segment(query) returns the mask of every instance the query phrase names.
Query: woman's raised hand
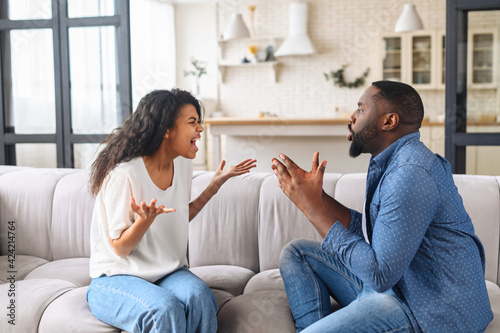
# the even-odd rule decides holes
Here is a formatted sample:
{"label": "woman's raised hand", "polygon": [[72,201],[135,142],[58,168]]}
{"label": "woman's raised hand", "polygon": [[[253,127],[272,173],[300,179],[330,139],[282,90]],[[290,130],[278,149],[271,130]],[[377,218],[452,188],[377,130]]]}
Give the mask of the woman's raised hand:
{"label": "woman's raised hand", "polygon": [[145,219],[155,218],[162,213],[166,213],[175,212],[175,209],[171,208],[166,208],[162,205],[156,208],[157,199],[152,199],[149,207],[144,201],[137,205],[134,197],[131,197],[130,202],[130,207],[132,212],[136,213],[140,216]]}
{"label": "woman's raised hand", "polygon": [[222,160],[220,164],[213,177],[213,182],[219,186],[219,187],[223,185],[226,181],[232,177],[244,174],[250,172],[250,169],[256,167],[256,159],[247,159],[242,162],[236,165],[232,166],[225,170],[224,169],[225,164],[225,160]]}

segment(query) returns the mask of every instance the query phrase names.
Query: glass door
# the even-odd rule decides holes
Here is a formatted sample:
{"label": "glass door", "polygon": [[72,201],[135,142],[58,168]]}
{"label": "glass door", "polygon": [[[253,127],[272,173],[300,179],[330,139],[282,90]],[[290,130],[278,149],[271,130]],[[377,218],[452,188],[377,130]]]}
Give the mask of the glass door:
{"label": "glass door", "polygon": [[471,60],[471,72],[470,83],[473,85],[481,85],[492,86],[494,73],[493,68],[494,42],[494,34],[491,32],[485,32],[483,33],[473,33],[471,34],[469,46],[471,50],[470,54]]}
{"label": "glass door", "polygon": [[433,82],[432,77],[433,60],[432,53],[432,35],[416,35],[411,37],[411,77],[410,82],[414,85],[424,86],[426,85],[430,86]]}
{"label": "glass door", "polygon": [[383,79],[385,80],[402,81],[402,41],[401,37],[386,37],[384,39],[385,49],[384,47],[385,57],[383,63]]}

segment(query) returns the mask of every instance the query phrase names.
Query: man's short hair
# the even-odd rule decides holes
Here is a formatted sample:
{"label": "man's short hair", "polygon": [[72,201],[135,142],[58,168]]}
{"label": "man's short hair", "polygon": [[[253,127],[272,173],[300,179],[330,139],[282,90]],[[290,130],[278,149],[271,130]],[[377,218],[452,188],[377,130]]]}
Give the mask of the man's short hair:
{"label": "man's short hair", "polygon": [[380,90],[373,97],[374,99],[388,103],[391,112],[397,113],[400,119],[400,123],[404,125],[416,126],[420,129],[424,114],[424,109],[422,101],[417,91],[409,85],[400,82],[392,81],[376,81],[371,84]]}

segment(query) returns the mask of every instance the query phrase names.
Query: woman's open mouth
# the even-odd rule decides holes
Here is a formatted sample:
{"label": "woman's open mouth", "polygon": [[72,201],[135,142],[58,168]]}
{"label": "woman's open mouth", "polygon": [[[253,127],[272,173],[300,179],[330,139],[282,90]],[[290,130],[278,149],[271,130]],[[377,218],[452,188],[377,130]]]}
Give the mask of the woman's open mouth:
{"label": "woman's open mouth", "polygon": [[196,144],[197,139],[198,140],[201,140],[201,138],[194,138],[196,139],[192,139],[190,143],[191,145],[191,147],[196,153],[199,149]]}

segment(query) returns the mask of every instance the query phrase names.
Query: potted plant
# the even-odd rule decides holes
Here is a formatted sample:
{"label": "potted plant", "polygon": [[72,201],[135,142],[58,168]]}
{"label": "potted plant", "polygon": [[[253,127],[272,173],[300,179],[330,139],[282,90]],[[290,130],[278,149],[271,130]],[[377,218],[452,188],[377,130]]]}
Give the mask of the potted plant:
{"label": "potted plant", "polygon": [[192,67],[188,70],[184,70],[184,75],[185,77],[190,76],[194,76],[196,81],[195,80],[196,86],[196,96],[200,97],[200,90],[199,81],[202,76],[206,74],[207,74],[206,67],[206,63],[202,61],[200,61],[192,57],[190,62],[191,66]]}

